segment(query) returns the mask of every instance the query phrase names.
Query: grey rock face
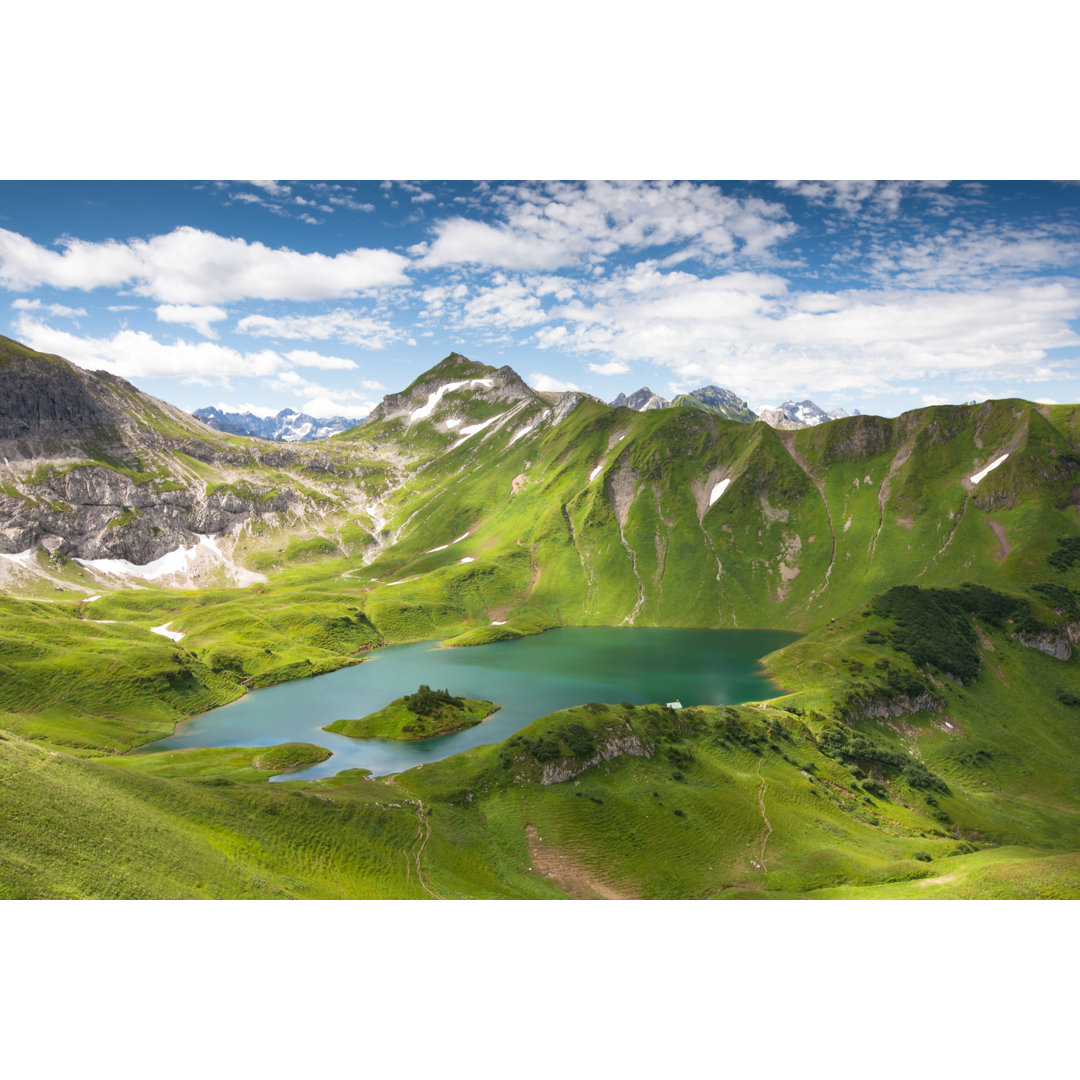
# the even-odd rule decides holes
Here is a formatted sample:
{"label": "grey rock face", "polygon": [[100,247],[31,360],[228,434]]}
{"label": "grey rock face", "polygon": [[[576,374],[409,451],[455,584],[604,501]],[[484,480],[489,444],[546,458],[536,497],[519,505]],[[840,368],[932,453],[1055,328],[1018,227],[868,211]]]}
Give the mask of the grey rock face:
{"label": "grey rock face", "polygon": [[621,393],[608,404],[615,407],[625,407],[640,411],[647,411],[653,409],[668,407],[671,403],[653,392],[647,387],[643,387],[628,396]]}
{"label": "grey rock face", "polygon": [[623,755],[639,756],[648,758],[652,756],[653,748],[650,743],[635,733],[612,734],[589,759],[568,758],[549,763],[544,767],[540,781],[542,785],[549,786],[575,777],[596,765]]}

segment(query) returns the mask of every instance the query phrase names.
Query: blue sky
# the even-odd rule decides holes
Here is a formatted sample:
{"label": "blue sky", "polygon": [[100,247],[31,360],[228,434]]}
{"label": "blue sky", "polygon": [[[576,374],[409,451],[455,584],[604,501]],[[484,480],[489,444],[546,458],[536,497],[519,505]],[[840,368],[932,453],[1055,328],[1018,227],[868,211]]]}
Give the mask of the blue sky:
{"label": "blue sky", "polygon": [[1056,182],[362,182],[6,182],[0,182],[0,332],[88,367],[112,370],[144,390],[190,410],[209,404],[270,413],[286,406],[323,415],[359,416],[454,349],[485,364],[509,364],[539,389],[581,388],[606,400],[645,384],[667,397],[711,382],[728,387],[757,407],[792,398],[887,415],[928,404],[1011,396],[1062,402],[1080,401],[1080,187]]}

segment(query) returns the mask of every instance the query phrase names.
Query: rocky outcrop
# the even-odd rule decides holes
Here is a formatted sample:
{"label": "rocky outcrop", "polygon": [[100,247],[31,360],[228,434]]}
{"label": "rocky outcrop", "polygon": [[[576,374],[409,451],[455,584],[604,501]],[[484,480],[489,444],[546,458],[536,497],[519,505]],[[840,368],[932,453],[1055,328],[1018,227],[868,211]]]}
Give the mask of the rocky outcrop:
{"label": "rocky outcrop", "polygon": [[1072,657],[1072,650],[1070,638],[1074,635],[1064,636],[1052,633],[1034,634],[1019,633],[1014,636],[1018,642],[1026,647],[1035,649],[1058,660],[1067,661]]}
{"label": "rocky outcrop", "polygon": [[123,473],[103,466],[87,466],[54,473],[23,489],[33,494],[21,497],[0,493],[0,518],[5,526],[0,534],[0,552],[11,553],[27,550],[48,539],[54,554],[87,559],[121,558],[141,566],[179,547],[195,543],[199,534],[217,535],[231,532],[250,519],[302,513],[306,503],[292,490],[264,492],[249,485],[231,485],[207,492],[169,482],[151,481],[139,484]]}
{"label": "rocky outcrop", "polygon": [[546,764],[542,771],[540,781],[542,785],[549,786],[576,777],[595,765],[626,755],[650,758],[653,752],[653,744],[633,731],[611,734],[608,739],[598,746],[594,754],[587,759],[577,758],[566,758]]}
{"label": "rocky outcrop", "polygon": [[848,722],[873,718],[892,718],[922,711],[939,711],[944,708],[944,704],[928,692],[916,695],[900,695],[889,697],[865,698],[856,696],[848,699],[846,703],[846,718]]}

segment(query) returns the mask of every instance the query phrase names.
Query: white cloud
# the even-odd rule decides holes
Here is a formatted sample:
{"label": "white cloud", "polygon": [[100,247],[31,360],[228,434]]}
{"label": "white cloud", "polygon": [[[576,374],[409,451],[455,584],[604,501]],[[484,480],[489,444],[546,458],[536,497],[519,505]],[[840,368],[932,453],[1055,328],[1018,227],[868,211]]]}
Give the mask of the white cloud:
{"label": "white cloud", "polygon": [[327,201],[334,206],[361,212],[370,212],[375,209],[374,204],[360,202],[350,196],[330,196]]}
{"label": "white cloud", "polygon": [[934,208],[944,211],[952,208],[957,202],[956,198],[944,194],[939,190],[947,186],[947,181],[884,181],[862,180],[806,181],[789,180],[774,182],[777,188],[802,196],[812,203],[833,208],[852,215],[866,212],[870,208],[892,218],[899,212],[901,203],[905,197],[918,196],[929,200]]}
{"label": "white cloud", "polygon": [[554,392],[576,391],[580,388],[572,382],[562,381],[545,374],[533,372],[528,378],[528,384],[539,391]]}
{"label": "white cloud", "polygon": [[61,251],[50,249],[10,230],[0,229],[0,284],[17,292],[42,285],[89,290],[100,287],[128,287],[136,294],[175,304],[214,304],[246,299],[303,301],[353,296],[366,290],[405,283],[408,257],[382,249],[357,249],[332,256],[317,253],[304,254],[287,248],[272,248],[240,238],[229,238],[184,225],[167,234],[120,243],[114,240],[90,242],[68,237],[60,241]]}
{"label": "white cloud", "polygon": [[162,322],[190,326],[205,337],[215,339],[219,336],[210,323],[221,321],[228,317],[227,311],[220,307],[208,305],[159,305],[155,311],[157,319]]}
{"label": "white cloud", "polygon": [[244,403],[233,405],[222,402],[212,406],[222,412],[231,413],[250,413],[258,417],[265,419],[276,415],[281,410],[270,407],[260,406],[249,403]]}
{"label": "white cloud", "polygon": [[283,197],[289,195],[292,190],[290,186],[273,180],[249,180],[247,182],[263,190],[269,195],[273,197]]}
{"label": "white cloud", "polygon": [[463,263],[518,269],[555,269],[626,249],[639,250],[652,246],[685,245],[689,252],[708,259],[728,257],[737,251],[754,256],[765,255],[773,244],[796,231],[783,206],[756,198],[742,200],[724,195],[715,185],[688,183],[590,182],[584,184],[544,183],[502,188],[494,197],[504,220],[495,224],[459,217],[436,222],[434,239],[418,263],[424,268]]}
{"label": "white cloud", "polygon": [[311,399],[302,405],[299,411],[317,418],[327,418],[340,415],[351,417],[365,416],[375,406],[369,402],[363,402],[361,406],[354,405],[344,406],[340,403],[324,396],[320,396]]}
{"label": "white cloud", "polygon": [[809,305],[788,294],[785,280],[772,275],[736,273],[706,279],[645,264],[595,286],[592,294],[551,312],[569,327],[563,336],[546,327],[537,334],[537,343],[621,363],[653,362],[672,368],[682,381],[701,379],[732,387],[743,395],[769,401],[778,392],[785,394],[886,390],[900,378],[907,380],[947,376],[970,379],[1010,379],[1024,383],[1051,376],[1054,367],[1046,362],[1047,350],[1080,345],[1080,338],[1069,324],[1080,316],[1080,286],[1055,282],[946,293],[888,289],[816,294]]}
{"label": "white cloud", "polygon": [[27,311],[32,310],[46,312],[56,317],[74,318],[87,315],[86,309],[80,308],[73,308],[55,303],[44,305],[40,299],[34,299],[18,298],[12,302],[11,307],[16,310]]}
{"label": "white cloud", "polygon": [[521,281],[508,281],[497,276],[498,284],[483,291],[464,305],[464,322],[468,326],[520,327],[538,324],[545,321],[546,316],[536,293]]}
{"label": "white cloud", "polygon": [[317,315],[299,315],[276,317],[255,314],[244,317],[237,324],[237,331],[259,337],[299,340],[335,340],[369,349],[380,349],[403,338],[403,334],[387,321],[360,314],[344,308],[340,308]]}
{"label": "white cloud", "polygon": [[84,368],[105,370],[126,378],[167,377],[198,377],[224,382],[231,376],[268,376],[279,372],[287,363],[277,353],[267,350],[256,353],[241,353],[231,348],[210,342],[165,344],[143,331],[123,330],[108,338],[84,338],[48,326],[25,314],[17,322],[18,338],[39,351],[60,355]]}
{"label": "white cloud", "polygon": [[602,375],[609,376],[629,373],[630,369],[628,365],[618,360],[613,360],[603,364],[589,363],[588,367],[591,372]]}
{"label": "white cloud", "polygon": [[912,242],[875,249],[870,258],[871,271],[898,284],[921,288],[983,287],[1025,274],[1042,273],[1077,264],[1080,259],[1080,245],[1073,230],[1059,232],[1045,228],[1034,228],[1027,230],[1004,230],[991,226],[963,231],[956,229],[926,236]]}
{"label": "white cloud", "polygon": [[432,193],[428,192],[422,192],[422,193],[412,196],[411,201],[414,203],[423,203],[435,200],[436,196]]}
{"label": "white cloud", "polygon": [[310,367],[325,370],[348,370],[357,368],[356,362],[346,358],[327,356],[307,350],[293,350],[285,354],[288,360],[298,366]]}

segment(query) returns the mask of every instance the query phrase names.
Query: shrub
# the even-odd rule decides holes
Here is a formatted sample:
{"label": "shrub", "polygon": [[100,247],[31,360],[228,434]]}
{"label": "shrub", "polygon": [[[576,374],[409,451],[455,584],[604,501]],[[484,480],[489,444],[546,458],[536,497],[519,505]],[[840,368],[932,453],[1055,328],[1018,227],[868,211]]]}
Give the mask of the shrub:
{"label": "shrub", "polygon": [[925,851],[918,851],[913,854],[914,859],[925,862],[930,862],[934,859],[931,854]]}

